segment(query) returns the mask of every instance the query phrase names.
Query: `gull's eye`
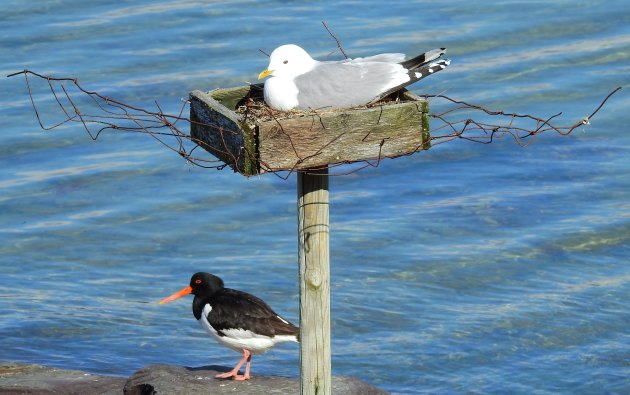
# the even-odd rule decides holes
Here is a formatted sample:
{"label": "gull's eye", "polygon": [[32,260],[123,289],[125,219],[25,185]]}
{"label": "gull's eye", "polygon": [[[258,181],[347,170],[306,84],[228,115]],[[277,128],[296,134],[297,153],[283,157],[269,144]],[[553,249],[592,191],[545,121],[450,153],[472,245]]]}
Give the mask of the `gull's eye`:
{"label": "gull's eye", "polygon": [[287,64],[288,62],[288,60],[286,60],[282,62],[284,63],[282,64]]}

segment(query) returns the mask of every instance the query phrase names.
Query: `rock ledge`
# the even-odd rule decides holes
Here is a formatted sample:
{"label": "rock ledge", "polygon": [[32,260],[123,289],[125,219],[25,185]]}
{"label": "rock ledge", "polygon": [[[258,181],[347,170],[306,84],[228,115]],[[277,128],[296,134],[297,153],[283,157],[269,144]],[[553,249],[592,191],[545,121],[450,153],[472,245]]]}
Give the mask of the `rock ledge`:
{"label": "rock ledge", "polygon": [[[171,395],[236,394],[251,395],[266,394],[299,394],[299,379],[276,376],[253,376],[250,380],[243,382],[215,379],[213,375],[230,370],[220,366],[207,366],[192,368],[167,365],[151,365],[138,370],[128,378],[96,375],[81,371],[60,369],[28,364],[0,362],[0,395],[16,394],[47,395],[99,394],[104,395],[122,394],[129,395],[152,395],[166,394]],[[336,395],[385,395],[388,393],[356,378],[343,376],[332,376],[332,393]]]}

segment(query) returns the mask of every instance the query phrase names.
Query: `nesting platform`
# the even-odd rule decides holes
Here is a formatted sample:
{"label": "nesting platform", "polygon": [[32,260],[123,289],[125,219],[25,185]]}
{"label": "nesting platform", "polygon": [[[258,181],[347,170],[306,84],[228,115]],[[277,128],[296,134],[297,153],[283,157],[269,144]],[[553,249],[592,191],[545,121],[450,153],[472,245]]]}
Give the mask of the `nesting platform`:
{"label": "nesting platform", "polygon": [[216,90],[206,93],[196,90],[190,94],[191,137],[197,144],[228,165],[235,171],[247,176],[268,172],[316,169],[337,164],[380,160],[409,154],[430,148],[428,105],[427,101],[404,89],[371,106],[344,110],[320,109],[309,111],[275,111],[264,105],[262,85],[256,84],[240,87]]}

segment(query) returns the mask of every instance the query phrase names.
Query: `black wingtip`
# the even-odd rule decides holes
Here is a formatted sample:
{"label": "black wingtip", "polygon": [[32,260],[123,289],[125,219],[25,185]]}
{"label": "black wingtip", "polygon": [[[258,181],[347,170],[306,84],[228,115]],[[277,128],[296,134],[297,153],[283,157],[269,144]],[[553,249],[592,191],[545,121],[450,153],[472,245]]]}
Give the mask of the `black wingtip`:
{"label": "black wingtip", "polygon": [[403,67],[409,70],[413,70],[424,66],[429,63],[438,59],[446,52],[446,48],[440,48],[428,51],[413,58],[400,63]]}

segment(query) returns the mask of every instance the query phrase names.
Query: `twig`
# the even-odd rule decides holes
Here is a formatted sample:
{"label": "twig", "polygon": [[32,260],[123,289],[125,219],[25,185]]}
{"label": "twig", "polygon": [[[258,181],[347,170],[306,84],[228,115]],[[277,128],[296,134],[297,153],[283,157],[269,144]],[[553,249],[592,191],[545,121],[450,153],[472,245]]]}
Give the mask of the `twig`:
{"label": "twig", "polygon": [[[216,159],[192,156],[199,145],[207,151],[229,157],[235,164],[245,155],[256,158],[255,152],[242,152],[232,153],[226,146],[225,133],[240,133],[236,131],[201,123],[183,116],[183,112],[190,102],[186,99],[177,115],[167,115],[156,101],[157,111],[152,111],[118,101],[82,87],[76,78],[58,78],[42,75],[26,69],[8,76],[24,75],[30,101],[40,127],[45,130],[50,130],[72,122],[79,123],[92,139],[96,140],[106,130],[149,134],[164,146],[176,152],[191,164],[204,168],[224,169],[226,164]],[[430,134],[431,145],[436,145],[460,139],[483,144],[490,144],[498,138],[509,136],[521,146],[529,145],[535,136],[551,131],[566,136],[576,129],[589,123],[611,97],[622,88],[618,87],[609,93],[589,116],[569,126],[559,126],[553,123],[562,113],[558,112],[546,118],[520,113],[490,110],[482,106],[451,98],[441,94],[423,96],[428,100],[436,101],[449,107],[438,113],[428,114],[434,120]],[[245,117],[259,118],[265,116],[275,121],[279,132],[287,137],[296,158],[296,163],[286,170],[272,172],[284,180],[297,170],[300,163],[320,154],[328,147],[343,137],[348,132],[342,132],[328,141],[324,141],[309,154],[300,154],[291,137],[282,129],[282,124],[273,111],[263,104],[250,99],[247,103]],[[66,118],[50,126],[45,126],[34,96],[29,75],[45,80],[56,105]],[[367,167],[377,167],[383,159],[400,157],[424,149],[426,141],[422,142],[413,152],[402,154],[383,155],[381,150],[386,141],[381,139],[378,156],[364,160],[362,164],[348,171],[337,171],[335,175],[339,176],[353,173]],[[180,122],[183,129],[192,125],[214,128],[220,137],[213,147],[193,137],[179,127]],[[74,98],[75,93],[64,86],[73,84],[80,94],[88,97],[91,112],[79,107],[80,98]],[[313,125],[318,122],[324,126],[317,110],[300,116],[311,116]],[[258,167],[264,171],[272,171],[267,164],[259,160]],[[329,168],[337,168],[350,163],[341,159],[339,163],[331,164]]]}
{"label": "twig", "polygon": [[337,45],[341,52],[347,60],[349,58],[347,54],[345,52],[340,41],[332,32],[329,28],[325,21],[322,21],[322,23],[325,28],[328,32],[334,39],[336,41]]}

